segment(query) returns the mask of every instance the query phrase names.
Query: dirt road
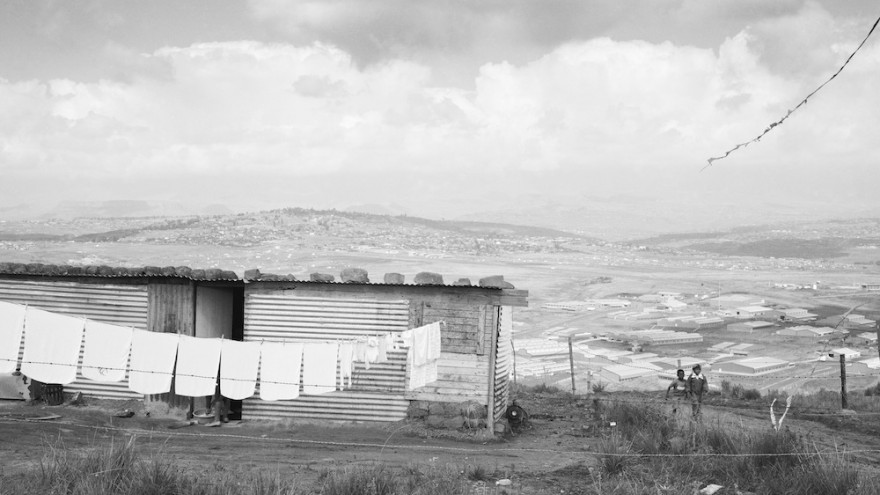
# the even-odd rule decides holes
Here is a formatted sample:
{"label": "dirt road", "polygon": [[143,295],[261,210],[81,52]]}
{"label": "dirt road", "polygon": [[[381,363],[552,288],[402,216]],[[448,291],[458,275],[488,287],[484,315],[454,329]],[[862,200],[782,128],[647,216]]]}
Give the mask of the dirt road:
{"label": "dirt road", "polygon": [[[48,406],[9,401],[0,403],[0,453],[3,459],[0,477],[23,472],[36,465],[56,447],[75,451],[104,446],[134,437],[143,456],[161,456],[184,468],[220,468],[235,471],[268,470],[307,481],[315,480],[324,470],[353,465],[381,463],[394,468],[418,465],[434,465],[463,470],[479,466],[497,478],[508,477],[533,487],[548,488],[586,477],[588,468],[594,464],[594,456],[602,430],[611,427],[597,418],[589,399],[550,394],[520,397],[519,403],[531,413],[532,427],[516,436],[488,437],[482,430],[469,432],[429,429],[419,421],[388,424],[326,424],[254,421],[233,422],[218,428],[196,425],[171,429],[183,423],[177,417],[147,417],[137,402],[124,403],[136,414],[129,418],[114,417],[122,404],[111,401],[85,406]],[[788,426],[807,435],[821,449],[873,451],[859,454],[853,458],[867,469],[880,465],[880,438],[832,429],[814,422],[787,420]],[[706,406],[706,420],[757,431],[770,427],[765,412]]]}

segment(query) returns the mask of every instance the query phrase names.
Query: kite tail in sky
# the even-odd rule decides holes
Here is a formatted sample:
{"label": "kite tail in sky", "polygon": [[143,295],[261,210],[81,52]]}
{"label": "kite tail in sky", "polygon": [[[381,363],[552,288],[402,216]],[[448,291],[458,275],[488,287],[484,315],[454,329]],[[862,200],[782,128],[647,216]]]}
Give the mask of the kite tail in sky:
{"label": "kite tail in sky", "polygon": [[854,51],[852,52],[842,65],[834,74],[809,94],[799,103],[794,108],[789,110],[784,116],[775,122],[771,123],[766,129],[756,137],[743,143],[738,144],[724,153],[723,155],[709,158],[706,165],[700,170],[701,172],[712,165],[714,162],[725,158],[738,149],[743,148],[751,144],[759,141],[774,128],[781,124],[793,114],[797,110],[806,104],[808,100],[826,85],[838,76],[851,60],[867,41],[874,31],[880,22],[880,17],[874,23],[867,35]]}

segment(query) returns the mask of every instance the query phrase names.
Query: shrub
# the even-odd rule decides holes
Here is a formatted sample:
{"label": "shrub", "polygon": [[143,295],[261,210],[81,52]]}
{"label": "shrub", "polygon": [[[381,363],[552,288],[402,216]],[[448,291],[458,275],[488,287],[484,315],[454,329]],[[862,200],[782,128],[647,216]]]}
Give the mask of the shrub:
{"label": "shrub", "polygon": [[548,385],[544,383],[533,386],[531,392],[538,394],[558,394],[562,392],[558,387],[552,385]]}
{"label": "shrub", "polygon": [[469,466],[465,471],[466,476],[468,480],[473,481],[486,481],[490,479],[490,474],[488,470],[484,467],[479,465]]}
{"label": "shrub", "polygon": [[756,389],[746,389],[742,391],[742,398],[746,400],[757,400],[761,398],[761,392]]}
{"label": "shrub", "polygon": [[763,484],[768,493],[824,495],[847,495],[857,493],[860,485],[859,473],[857,469],[839,459],[818,459],[792,469],[775,468],[764,477]]}
{"label": "shrub", "polygon": [[602,413],[609,421],[616,421],[618,431],[628,439],[632,440],[637,434],[658,431],[667,436],[674,427],[668,415],[659,408],[653,405],[630,402],[610,401],[601,403]]}
{"label": "shrub", "polygon": [[320,493],[327,495],[396,495],[398,486],[397,477],[389,470],[381,465],[365,467],[361,466],[332,471],[324,471],[321,476],[321,488]]}
{"label": "shrub", "polygon": [[283,495],[300,493],[293,485],[284,482],[276,475],[226,472],[222,465],[195,471],[185,471],[174,465],[172,460],[159,456],[149,459],[143,459],[136,449],[135,436],[123,442],[111,442],[109,446],[96,447],[80,452],[71,451],[60,443],[49,446],[47,454],[37,470],[24,474],[18,482],[4,481],[3,493],[12,495],[37,493],[51,495],[131,495],[156,494],[205,495],[221,493],[228,495]]}
{"label": "shrub", "polygon": [[880,382],[878,382],[878,383],[871,387],[866,388],[864,394],[864,395],[868,397],[875,396],[880,396]]}
{"label": "shrub", "polygon": [[623,473],[629,465],[633,463],[632,450],[632,442],[625,439],[619,433],[615,432],[599,440],[597,459],[598,464],[603,473],[610,475],[617,475]]}
{"label": "shrub", "polygon": [[786,430],[776,433],[766,433],[754,438],[751,444],[750,453],[754,454],[754,464],[759,468],[789,468],[803,464],[811,455],[805,452],[804,445],[798,436]]}
{"label": "shrub", "polygon": [[601,393],[605,391],[607,387],[607,385],[601,381],[594,383],[591,385],[591,389],[593,393]]}

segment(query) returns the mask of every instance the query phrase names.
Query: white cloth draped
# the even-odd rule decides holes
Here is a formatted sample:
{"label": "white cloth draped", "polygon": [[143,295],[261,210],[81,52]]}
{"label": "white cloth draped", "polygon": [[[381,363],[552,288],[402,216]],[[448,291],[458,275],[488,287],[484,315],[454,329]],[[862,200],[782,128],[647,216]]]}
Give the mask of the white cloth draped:
{"label": "white cloth draped", "polygon": [[133,329],[89,320],[85,323],[83,358],[81,370],[82,376],[95,381],[106,382],[118,382],[124,379],[128,365]]}
{"label": "white cloth draped", "polygon": [[22,373],[32,379],[48,384],[68,384],[76,379],[77,362],[81,345],[85,320],[28,307],[25,318],[25,347],[21,369]]}
{"label": "white cloth draped", "polygon": [[174,367],[178,349],[179,335],[175,333],[161,333],[135,329],[132,333],[129,379],[129,388],[133,391],[144,395],[159,394],[170,392]]}
{"label": "white cloth draped", "polygon": [[336,374],[338,358],[338,343],[305,343],[303,349],[303,394],[310,395],[318,395],[334,391],[336,387]]}
{"label": "white cloth draped", "polygon": [[267,401],[290,400],[298,398],[300,389],[300,378],[303,354],[303,343],[262,343],[261,350],[260,385],[260,398]]}
{"label": "white cloth draped", "polygon": [[0,301],[0,373],[9,373],[14,372],[17,368],[18,359],[22,340],[26,307],[24,305],[14,304]]}
{"label": "white cloth draped", "polygon": [[254,394],[260,359],[260,342],[242,342],[230,340],[223,340],[221,349],[220,380],[221,393],[224,397],[234,400],[242,400]]}
{"label": "white cloth draped", "polygon": [[354,349],[354,343],[349,342],[339,344],[339,379],[340,391],[346,387],[345,378],[348,378],[347,386],[351,388],[353,371]]}
{"label": "white cloth draped", "polygon": [[178,357],[175,372],[175,393],[178,395],[195,397],[206,396],[213,396],[217,383],[217,378],[222,344],[221,339],[211,338],[200,338],[181,335],[178,347]]}

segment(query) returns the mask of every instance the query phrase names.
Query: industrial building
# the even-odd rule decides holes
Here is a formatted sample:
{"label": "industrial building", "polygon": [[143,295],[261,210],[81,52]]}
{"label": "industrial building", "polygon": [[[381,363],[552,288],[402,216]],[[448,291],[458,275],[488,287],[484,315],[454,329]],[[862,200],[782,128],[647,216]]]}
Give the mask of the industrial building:
{"label": "industrial building", "polygon": [[716,373],[752,375],[764,374],[784,369],[789,366],[789,362],[775,358],[765,357],[752,357],[735,361],[720,363],[716,363]]}
{"label": "industrial building", "polygon": [[639,363],[639,366],[635,366],[623,364],[613,365],[604,367],[599,371],[600,376],[613,383],[617,383],[629,381],[644,377],[653,376],[657,374],[661,369],[648,363]]}
{"label": "industrial building", "polygon": [[802,308],[787,308],[787,309],[778,310],[782,313],[779,315],[779,319],[783,321],[798,322],[814,321],[819,315],[811,313],[807,310]]}
{"label": "industrial building", "polygon": [[777,327],[772,323],[764,321],[746,321],[742,322],[732,323],[727,326],[727,330],[731,332],[752,333],[757,330],[761,330],[767,332],[771,331]]}
{"label": "industrial building", "polygon": [[737,318],[744,319],[770,318],[775,319],[781,314],[779,311],[767,307],[754,305],[756,306],[749,306],[739,307],[735,309],[735,315]]}
{"label": "industrial building", "polygon": [[813,327],[811,326],[801,325],[792,327],[784,328],[776,332],[780,336],[794,337],[798,338],[815,339],[827,338],[835,333],[834,328],[824,327]]}
{"label": "industrial building", "polygon": [[659,329],[646,330],[627,332],[619,332],[616,337],[623,339],[648,345],[668,345],[677,344],[698,343],[703,341],[703,335],[696,333],[692,333],[672,331]]}
{"label": "industrial building", "polygon": [[857,359],[861,357],[861,352],[850,348],[838,348],[834,349],[828,354],[830,358],[838,359],[842,356],[844,356],[846,360],[853,360]]}

